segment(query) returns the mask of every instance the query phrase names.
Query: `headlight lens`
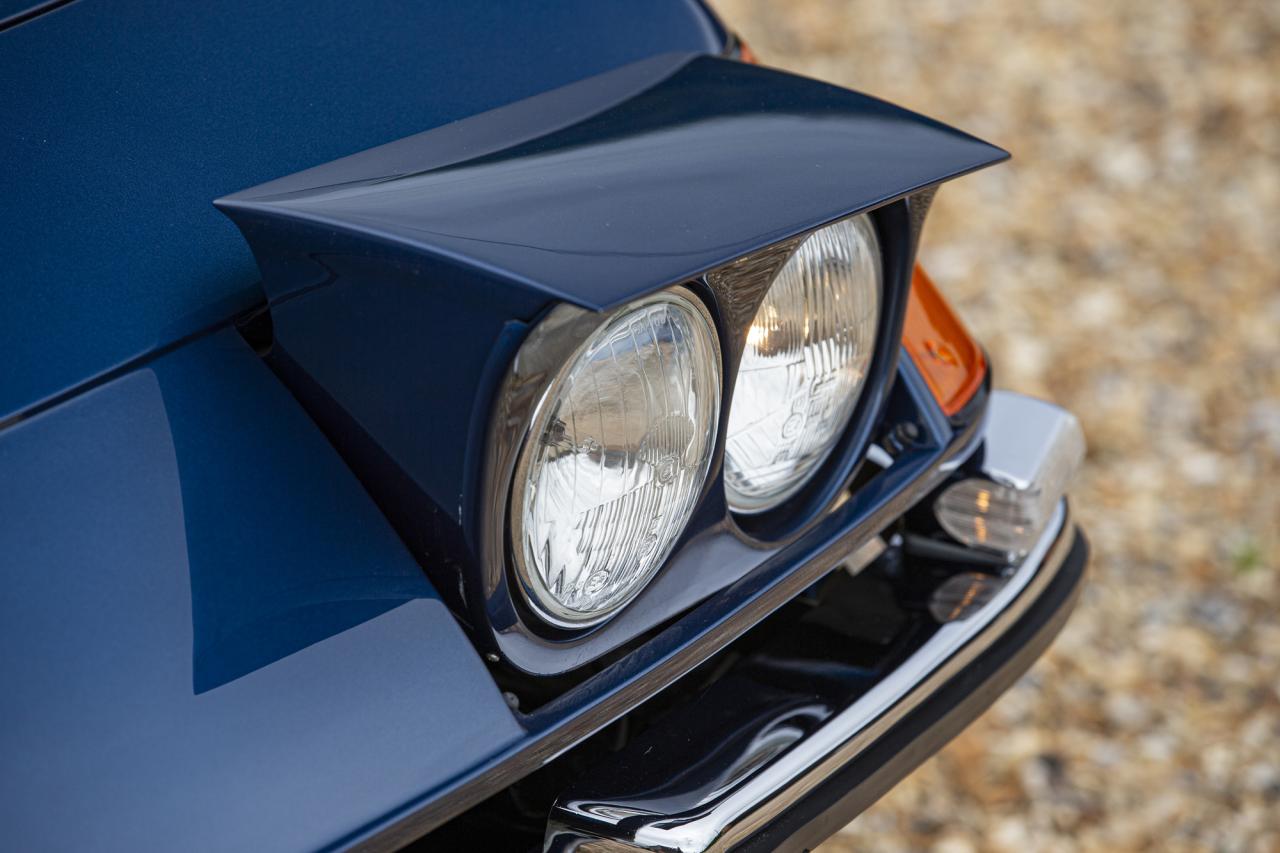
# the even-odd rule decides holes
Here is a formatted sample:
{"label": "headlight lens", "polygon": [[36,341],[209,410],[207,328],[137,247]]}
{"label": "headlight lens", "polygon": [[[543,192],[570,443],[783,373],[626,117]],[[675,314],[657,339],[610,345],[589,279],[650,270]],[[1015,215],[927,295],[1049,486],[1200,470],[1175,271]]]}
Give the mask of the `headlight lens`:
{"label": "headlight lens", "polygon": [[882,271],[880,253],[873,225],[865,214],[827,226],[806,238],[773,281],[748,332],[746,345],[736,382],[726,437],[725,478],[729,507],[740,513],[756,513],[771,509],[796,492],[831,451],[848,420],[861,391],[872,354],[879,318]]}
{"label": "headlight lens", "polygon": [[540,404],[518,465],[513,496],[513,548],[517,570],[530,602],[544,619],[562,627],[578,627],[602,621],[637,594],[665,560],[689,518],[707,474],[719,416],[721,379],[719,349],[710,317],[701,303],[674,290],[640,300],[608,321],[583,344],[552,383]]}

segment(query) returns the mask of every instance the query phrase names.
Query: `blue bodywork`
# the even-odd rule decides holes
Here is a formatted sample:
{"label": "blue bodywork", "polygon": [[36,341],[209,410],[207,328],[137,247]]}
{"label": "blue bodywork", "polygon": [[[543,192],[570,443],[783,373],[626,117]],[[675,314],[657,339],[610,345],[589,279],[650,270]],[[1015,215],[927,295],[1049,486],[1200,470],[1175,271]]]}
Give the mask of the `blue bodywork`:
{"label": "blue bodywork", "polygon": [[720,51],[723,33],[696,3],[347,3],[119,4],[82,0],[0,33],[0,297],[0,485],[0,684],[0,822],[13,849],[311,849],[343,843],[512,743],[522,732],[454,618],[336,452],[284,387],[227,323],[264,300],[255,259],[234,225],[210,205],[218,196],[667,51]]}
{"label": "blue bodywork", "polygon": [[458,286],[484,290],[502,301],[542,305],[555,298],[600,311],[698,275],[801,232],[1005,159],[1005,152],[967,134],[867,95],[778,71],[721,58],[670,52],[495,110],[231,195],[217,202],[244,230],[258,256],[269,298],[274,304],[334,281],[329,244],[361,242],[422,257],[423,278],[455,276]]}
{"label": "blue bodywork", "polygon": [[629,2],[482,0],[467,3],[315,0],[183,4],[146,0],[127,4],[82,0],[0,33],[0,236],[5,307],[0,323],[5,368],[0,373],[0,421],[249,308],[262,298],[254,259],[235,228],[209,205],[220,196],[549,90],[652,55],[672,51],[720,51],[724,40],[715,22],[693,1]]}
{"label": "blue bodywork", "polygon": [[[319,3],[290,0],[217,6],[80,0],[0,33],[0,235],[3,365],[0,375],[0,684],[0,824],[14,849],[317,849],[374,838],[400,823],[423,831],[480,795],[444,800],[485,775],[514,779],[587,735],[693,663],[695,644],[732,637],[761,616],[761,596],[794,596],[794,572],[872,517],[889,519],[903,484],[939,460],[953,437],[946,422],[925,423],[927,439],[881,480],[796,542],[768,549],[735,544],[756,567],[729,587],[692,590],[690,618],[568,695],[528,716],[512,712],[446,599],[458,594],[430,583],[417,553],[353,472],[353,452],[322,431],[304,386],[288,384],[287,352],[262,360],[231,323],[268,299],[250,245],[211,200],[628,65],[723,51],[725,34],[694,0],[636,3]],[[522,333],[558,293],[596,307],[709,265],[852,208],[880,203],[1002,156],[996,149],[868,99],[864,108],[881,155],[927,169],[880,176],[898,187],[852,201],[829,195],[802,222],[760,219],[779,199],[739,192],[732,203],[759,226],[752,234],[689,234],[686,248],[715,243],[696,259],[655,263],[644,282],[591,292],[585,272],[571,281],[546,268],[511,290],[478,288],[450,301],[431,366],[457,383],[463,397],[437,385],[390,418],[448,412],[464,449],[446,459],[453,487],[479,471],[475,447],[489,414],[475,387],[493,388]],[[458,158],[496,163],[505,148],[539,157],[538,139],[554,137],[564,151],[617,141],[617,128],[589,120],[599,102],[563,103],[568,136],[548,134],[543,109],[518,111],[484,151],[465,133]],[[341,337],[342,314],[305,315],[313,301],[286,299],[279,323]],[[663,193],[643,181],[612,200],[652,223]],[[717,103],[693,87],[668,103],[718,127]],[[907,368],[891,403],[920,417],[923,388]],[[398,304],[349,299],[346,320],[373,324]],[[742,180],[786,179],[796,164],[767,155]],[[448,349],[483,341],[489,360],[451,364]],[[392,249],[348,251],[344,264],[385,263]],[[902,148],[904,127],[931,137],[923,149]],[[497,251],[483,262],[508,274],[511,254]],[[534,186],[519,203],[557,197]],[[644,140],[646,127],[632,124],[622,136]]]}
{"label": "blue bodywork", "polygon": [[347,468],[282,386],[233,330],[203,339],[0,433],[0,518],[5,563],[0,662],[4,691],[0,747],[0,820],[10,849],[316,849],[340,840],[414,794],[439,784],[522,733],[479,659],[419,569]]}
{"label": "blue bodywork", "polygon": [[[486,553],[487,513],[505,490],[485,479],[498,386],[531,322],[558,301],[604,311],[666,286],[716,277],[719,268],[835,219],[872,208],[881,231],[886,282],[878,350],[860,411],[875,414],[888,387],[914,250],[906,196],[1004,158],[1005,152],[966,134],[869,96],[779,71],[712,56],[667,53],[495,110],[234,194],[216,203],[238,223],[258,258],[275,328],[270,361],[337,446],[424,566],[472,625],[478,642],[524,672],[548,675],[574,669],[615,649],[767,562],[795,532],[795,523],[744,533],[725,507],[718,460],[714,457],[704,496],[665,568],[618,617],[590,633],[548,635],[523,615],[509,585],[501,546]],[[810,518],[842,488],[874,423],[872,417],[854,416],[856,425],[810,490],[789,500],[794,515]],[[746,296],[741,291],[703,294],[726,342],[734,337]],[[739,348],[725,344],[723,420],[731,403]]]}

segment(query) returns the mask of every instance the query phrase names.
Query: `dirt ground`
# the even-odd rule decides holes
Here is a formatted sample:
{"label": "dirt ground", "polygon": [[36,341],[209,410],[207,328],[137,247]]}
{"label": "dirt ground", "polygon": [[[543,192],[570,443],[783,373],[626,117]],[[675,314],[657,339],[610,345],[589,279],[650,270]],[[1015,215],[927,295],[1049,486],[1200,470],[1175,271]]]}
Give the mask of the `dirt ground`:
{"label": "dirt ground", "polygon": [[1095,548],[1089,586],[1074,617],[1049,654],[978,722],[822,849],[826,851],[1280,850],[1280,289],[1280,2],[1141,0],[1077,3],[1054,0],[919,0],[716,0],[715,6],[764,62],[860,89],[963,128],[1013,151],[1014,161],[943,187],[926,228],[921,260],[990,350],[998,385],[1053,399],[1079,413],[1090,444],[1086,468],[1074,489],[1076,511]]}

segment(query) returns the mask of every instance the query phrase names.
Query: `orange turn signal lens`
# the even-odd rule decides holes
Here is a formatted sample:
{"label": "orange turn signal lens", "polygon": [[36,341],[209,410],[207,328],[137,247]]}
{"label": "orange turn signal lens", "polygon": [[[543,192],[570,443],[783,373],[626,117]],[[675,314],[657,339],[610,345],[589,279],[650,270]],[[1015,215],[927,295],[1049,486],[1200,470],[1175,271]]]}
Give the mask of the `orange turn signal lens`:
{"label": "orange turn signal lens", "polygon": [[954,415],[970,400],[981,385],[987,370],[985,355],[920,265],[914,271],[903,330],[903,343],[946,415]]}
{"label": "orange turn signal lens", "polygon": [[725,54],[727,56],[749,64],[758,64],[759,61],[754,52],[738,33],[729,33],[729,40]]}

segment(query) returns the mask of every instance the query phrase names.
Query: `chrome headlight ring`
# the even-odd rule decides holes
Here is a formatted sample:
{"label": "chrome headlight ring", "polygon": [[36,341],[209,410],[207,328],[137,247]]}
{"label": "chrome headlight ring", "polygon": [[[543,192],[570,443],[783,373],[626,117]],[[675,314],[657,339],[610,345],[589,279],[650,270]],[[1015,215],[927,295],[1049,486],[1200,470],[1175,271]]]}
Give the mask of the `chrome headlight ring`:
{"label": "chrome headlight ring", "polygon": [[[490,418],[480,548],[485,609],[500,635],[510,635],[512,647],[535,649],[545,628],[582,634],[582,641],[600,634],[599,644],[617,644],[617,634],[590,631],[633,609],[626,606],[655,584],[673,591],[660,575],[665,564],[684,561],[673,547],[687,532],[688,520],[707,494],[709,472],[727,456],[727,443],[718,447],[720,425],[728,425],[732,403],[718,400],[719,418],[706,429],[706,443],[712,457],[699,465],[697,493],[672,530],[641,549],[658,555],[651,563],[627,573],[637,581],[607,601],[608,609],[588,613],[580,606],[583,587],[567,572],[558,591],[579,596],[578,606],[566,607],[554,597],[556,576],[539,571],[520,521],[529,502],[525,489],[533,466],[532,447],[545,434],[562,376],[609,324],[655,299],[693,307],[712,343],[721,399],[736,376],[725,377],[747,345],[753,321],[782,271],[811,237],[855,219],[878,241],[884,215],[893,235],[909,227],[906,205],[894,204],[886,214],[858,214],[751,252],[687,285],[672,286],[613,309],[595,312],[566,302],[554,306],[507,351],[513,353]],[[872,350],[863,368],[868,378],[851,393],[851,404],[835,418],[830,443],[787,498],[755,514],[727,505],[737,537],[763,546],[786,539],[815,518],[856,465],[853,451],[868,439],[875,411],[887,392],[886,365],[893,365],[897,349],[890,341],[900,324],[905,296],[886,290],[887,282],[902,281],[903,245],[893,236],[890,257],[875,257],[878,304],[869,325]],[[658,601],[642,609],[639,625],[690,602],[678,592],[669,604]],[[598,468],[604,458],[597,450],[577,444],[579,455],[584,451]],[[691,568],[693,588],[712,571]],[[729,502],[727,487],[720,500]],[[557,643],[571,637],[556,635]]]}
{"label": "chrome headlight ring", "polygon": [[[543,621],[560,628],[579,629],[604,622],[640,593],[665,561],[684,528],[705,485],[718,429],[723,381],[718,337],[709,312],[699,299],[684,288],[671,288],[634,301],[602,318],[565,359],[540,394],[523,437],[511,483],[510,519],[512,564],[525,601]],[[548,339],[542,335],[525,346]]]}

